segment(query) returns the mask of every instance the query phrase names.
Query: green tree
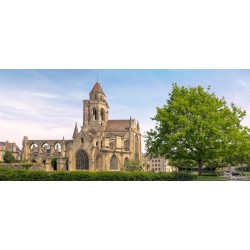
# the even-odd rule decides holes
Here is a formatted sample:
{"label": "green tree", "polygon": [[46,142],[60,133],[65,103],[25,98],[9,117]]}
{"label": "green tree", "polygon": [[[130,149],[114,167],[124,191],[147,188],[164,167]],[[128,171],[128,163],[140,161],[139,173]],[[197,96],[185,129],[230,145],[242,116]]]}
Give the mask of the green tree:
{"label": "green tree", "polygon": [[4,155],[3,159],[5,163],[11,163],[15,162],[15,159],[11,152],[7,151],[6,151]]}
{"label": "green tree", "polygon": [[140,172],[144,170],[145,163],[143,163],[137,160],[131,160],[127,161],[124,165],[124,170],[130,172]]}
{"label": "green tree", "polygon": [[229,108],[224,98],[218,99],[214,93],[210,93],[210,86],[206,91],[202,86],[194,87],[180,87],[175,83],[172,87],[172,91],[169,95],[166,105],[161,108],[157,108],[157,115],[152,119],[156,121],[156,127],[147,132],[146,137],[146,146],[148,154],[154,156],[163,156],[171,160],[195,160],[198,166],[199,175],[202,175],[202,170],[204,163],[212,159],[223,157],[233,151],[237,146],[237,139],[246,128],[241,125],[241,122],[247,113],[236,106],[232,103]]}
{"label": "green tree", "polygon": [[172,166],[176,167],[180,170],[178,171],[192,171],[197,170],[197,166],[196,161],[192,160],[178,159],[180,160],[171,160],[169,161],[169,165]]}
{"label": "green tree", "polygon": [[245,129],[247,130],[242,131],[241,135],[242,136],[238,137],[237,144],[237,150],[232,151],[231,156],[231,158],[233,158],[235,165],[241,166],[240,167],[243,172],[243,168],[245,165],[245,173],[246,171],[246,166],[249,166],[250,160],[250,134],[249,130]]}

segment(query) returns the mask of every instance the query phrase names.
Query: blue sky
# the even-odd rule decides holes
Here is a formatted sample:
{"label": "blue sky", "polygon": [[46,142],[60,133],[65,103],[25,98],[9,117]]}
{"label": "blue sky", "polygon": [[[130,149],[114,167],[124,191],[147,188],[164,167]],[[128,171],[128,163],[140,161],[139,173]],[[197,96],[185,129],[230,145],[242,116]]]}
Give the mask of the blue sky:
{"label": "blue sky", "polygon": [[110,108],[109,119],[129,119],[130,116],[140,121],[141,131],[142,133],[154,127],[154,122],[149,118],[155,115],[157,107],[163,106],[171,89],[172,83],[177,82],[179,85],[192,86],[202,85],[203,87],[212,86],[211,90],[219,97],[225,96],[227,103],[233,102],[238,106],[246,110],[248,114],[243,124],[250,126],[250,104],[249,100],[250,80],[250,70],[101,70],[96,69],[92,70],[0,70],[0,98],[1,102],[0,109],[0,141],[8,140],[16,142],[20,147],[23,136],[27,136],[31,139],[59,139],[63,137],[71,140],[75,122],[80,126],[82,125],[82,100],[87,99],[90,92],[97,79],[97,73],[101,85],[106,95]]}

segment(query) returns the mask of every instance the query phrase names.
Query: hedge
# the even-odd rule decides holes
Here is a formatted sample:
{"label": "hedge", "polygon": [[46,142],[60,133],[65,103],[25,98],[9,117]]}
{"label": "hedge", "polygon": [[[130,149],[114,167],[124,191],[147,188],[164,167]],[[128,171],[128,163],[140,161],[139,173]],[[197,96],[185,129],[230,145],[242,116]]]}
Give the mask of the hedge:
{"label": "hedge", "polygon": [[91,172],[83,171],[65,172],[61,171],[55,172],[35,171],[27,170],[21,170],[3,169],[3,167],[0,171],[0,181],[191,181],[196,180],[197,176],[187,173],[176,172],[172,173],[163,173],[141,172]]}

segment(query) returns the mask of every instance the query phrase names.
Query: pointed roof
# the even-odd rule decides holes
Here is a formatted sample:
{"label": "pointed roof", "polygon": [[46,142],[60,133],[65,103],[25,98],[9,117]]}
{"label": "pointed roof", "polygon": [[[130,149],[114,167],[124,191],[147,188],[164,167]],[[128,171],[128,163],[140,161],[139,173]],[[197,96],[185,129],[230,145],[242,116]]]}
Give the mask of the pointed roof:
{"label": "pointed roof", "polygon": [[90,93],[90,94],[95,93],[100,93],[106,96],[102,89],[102,88],[99,82],[97,81],[92,90]]}
{"label": "pointed roof", "polygon": [[74,131],[73,138],[77,138],[78,134],[78,130],[77,123],[76,123]]}
{"label": "pointed roof", "polygon": [[137,120],[137,130],[140,130],[139,120],[138,122]]}

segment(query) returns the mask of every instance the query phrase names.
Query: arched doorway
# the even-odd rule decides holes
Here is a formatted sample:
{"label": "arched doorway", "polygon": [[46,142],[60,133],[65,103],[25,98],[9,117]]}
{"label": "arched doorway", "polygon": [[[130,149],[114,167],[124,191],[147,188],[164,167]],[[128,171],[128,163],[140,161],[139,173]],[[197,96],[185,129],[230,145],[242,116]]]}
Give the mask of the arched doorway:
{"label": "arched doorway", "polygon": [[89,170],[89,159],[87,153],[83,150],[79,150],[76,154],[76,170]]}
{"label": "arched doorway", "polygon": [[51,161],[51,165],[54,171],[57,171],[57,159],[55,158],[54,157]]}

